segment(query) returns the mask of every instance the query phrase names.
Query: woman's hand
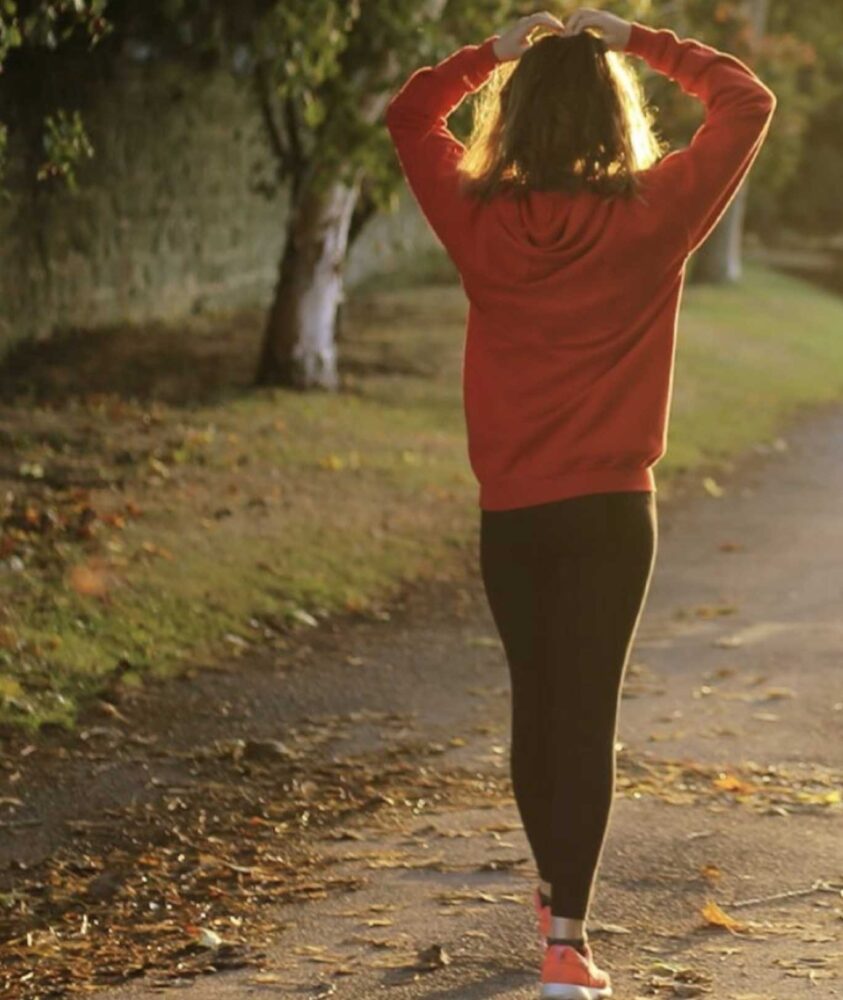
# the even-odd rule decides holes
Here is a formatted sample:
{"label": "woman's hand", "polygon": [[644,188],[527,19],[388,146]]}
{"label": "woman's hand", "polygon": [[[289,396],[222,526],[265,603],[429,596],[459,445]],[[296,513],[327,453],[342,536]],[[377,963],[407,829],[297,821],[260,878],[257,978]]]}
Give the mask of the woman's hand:
{"label": "woman's hand", "polygon": [[631,23],[616,15],[604,11],[591,8],[579,8],[567,18],[565,26],[565,34],[569,36],[576,34],[586,28],[595,28],[599,30],[608,49],[621,50],[626,46],[629,39],[631,30]]}
{"label": "woman's hand", "polygon": [[530,45],[529,34],[539,27],[544,27],[561,34],[565,33],[565,27],[561,21],[547,11],[542,11],[521,18],[499,36],[493,44],[493,49],[496,56],[500,61],[507,61],[519,58]]}

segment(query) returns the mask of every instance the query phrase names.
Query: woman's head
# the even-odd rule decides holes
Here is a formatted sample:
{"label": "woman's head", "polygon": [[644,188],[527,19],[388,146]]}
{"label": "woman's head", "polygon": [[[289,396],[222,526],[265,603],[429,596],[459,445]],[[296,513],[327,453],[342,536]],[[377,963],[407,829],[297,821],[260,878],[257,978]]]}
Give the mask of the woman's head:
{"label": "woman's head", "polygon": [[523,194],[530,190],[593,191],[597,194],[630,196],[638,190],[636,174],[659,159],[664,149],[653,131],[653,124],[638,78],[619,54],[608,49],[601,38],[587,29],[573,35],[546,34],[533,43],[516,62],[501,64],[478,95],[473,131],[459,166],[465,191],[484,199],[501,192]]}

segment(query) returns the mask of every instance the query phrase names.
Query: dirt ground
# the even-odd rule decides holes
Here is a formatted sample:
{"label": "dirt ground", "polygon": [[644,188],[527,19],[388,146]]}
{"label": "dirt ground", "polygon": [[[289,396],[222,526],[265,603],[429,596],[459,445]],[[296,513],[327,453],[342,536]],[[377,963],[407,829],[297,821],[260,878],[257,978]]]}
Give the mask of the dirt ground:
{"label": "dirt ground", "polygon": [[[464,585],[412,587],[388,618],[338,621],[313,630],[290,665],[239,659],[221,670],[169,682],[125,700],[105,701],[75,735],[8,743],[1,786],[0,858],[4,896],[1,996],[22,998],[93,994],[112,1000],[143,997],[373,997],[386,990],[396,998],[520,998],[535,995],[540,954],[529,897],[535,874],[508,783],[508,678],[470,550]],[[655,574],[630,663],[621,714],[617,795],[588,928],[596,958],[612,974],[616,998],[716,996],[720,1000],[778,1000],[841,996],[843,896],[841,837],[843,590],[843,409],[835,405],[805,416],[774,446],[739,463],[717,497],[692,483],[659,507],[659,546]]]}

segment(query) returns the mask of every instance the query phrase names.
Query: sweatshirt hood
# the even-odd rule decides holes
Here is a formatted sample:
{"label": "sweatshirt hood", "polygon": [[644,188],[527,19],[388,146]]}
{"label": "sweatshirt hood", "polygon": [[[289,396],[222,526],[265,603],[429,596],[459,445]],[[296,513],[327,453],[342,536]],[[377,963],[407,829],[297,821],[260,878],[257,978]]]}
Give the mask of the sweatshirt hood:
{"label": "sweatshirt hood", "polygon": [[504,197],[494,199],[487,205],[478,229],[478,261],[493,274],[521,282],[541,279],[581,260],[599,245],[608,232],[608,216],[614,211],[611,202],[587,192],[571,195],[557,191],[530,191],[523,199]]}

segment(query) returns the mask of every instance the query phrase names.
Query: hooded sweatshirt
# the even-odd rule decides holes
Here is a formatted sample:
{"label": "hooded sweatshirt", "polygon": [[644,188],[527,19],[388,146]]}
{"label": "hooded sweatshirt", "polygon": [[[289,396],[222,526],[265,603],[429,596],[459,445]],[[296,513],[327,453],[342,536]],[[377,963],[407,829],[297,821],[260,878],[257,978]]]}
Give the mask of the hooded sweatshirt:
{"label": "hooded sweatshirt", "polygon": [[622,491],[657,491],[653,468],[666,451],[678,314],[688,257],[706,238],[728,207],[764,142],[776,105],[776,97],[741,60],[695,40],[633,22],[625,52],[640,58],[703,102],[706,116],[687,147],[672,151],[640,174],[639,198],[605,197],[592,192],[531,191],[523,201],[501,194],[484,203],[460,191],[457,165],[464,148],[447,127],[447,118],[468,94],[482,86],[498,64],[492,35],[480,44],[464,46],[437,64],[416,69],[390,101],[384,117],[406,179],[424,216],[458,270],[468,303],[461,374],[469,461],[479,485],[479,506],[489,510],[503,510],[550,502],[582,494]]}

